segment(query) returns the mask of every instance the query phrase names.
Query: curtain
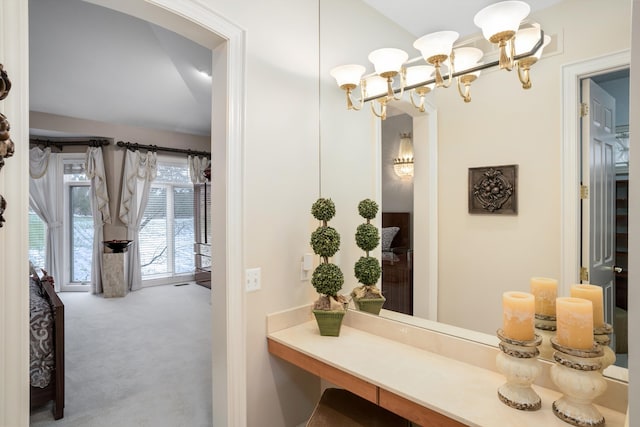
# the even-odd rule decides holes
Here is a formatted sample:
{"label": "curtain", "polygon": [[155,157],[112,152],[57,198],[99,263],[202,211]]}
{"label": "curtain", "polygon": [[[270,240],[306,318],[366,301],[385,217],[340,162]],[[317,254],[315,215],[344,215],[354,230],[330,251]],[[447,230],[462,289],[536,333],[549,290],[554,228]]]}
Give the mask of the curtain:
{"label": "curtain", "polygon": [[206,157],[198,156],[194,156],[188,155],[189,174],[193,184],[201,183],[205,183],[205,177],[204,173],[209,163],[209,159]]}
{"label": "curtain", "polygon": [[86,154],[85,172],[90,181],[90,192],[94,231],[93,240],[92,267],[92,293],[98,294],[103,292],[102,285],[102,242],[104,238],[104,224],[111,223],[108,191],[106,183],[102,147],[89,147]]}
{"label": "curtain", "polygon": [[62,282],[62,247],[63,237],[60,205],[62,197],[58,193],[59,164],[56,154],[51,153],[51,148],[42,149],[35,147],[30,150],[29,155],[30,178],[29,183],[29,204],[32,209],[46,225],[45,268],[49,274],[56,279],[58,284]]}
{"label": "curtain", "polygon": [[155,178],[157,173],[157,154],[150,151],[145,154],[135,151],[127,150],[125,155],[121,197],[119,212],[119,218],[127,227],[127,239],[133,240],[128,252],[128,281],[130,290],[139,290],[142,286],[139,240],[139,228],[148,200],[151,183]]}

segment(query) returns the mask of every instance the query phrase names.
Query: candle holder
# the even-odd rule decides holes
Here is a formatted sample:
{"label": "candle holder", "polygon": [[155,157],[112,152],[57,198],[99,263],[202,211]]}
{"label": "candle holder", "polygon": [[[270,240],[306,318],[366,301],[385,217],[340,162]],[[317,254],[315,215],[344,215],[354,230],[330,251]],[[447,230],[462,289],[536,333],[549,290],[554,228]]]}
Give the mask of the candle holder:
{"label": "candle holder", "polygon": [[551,337],[555,336],[556,332],[556,317],[535,313],[535,324],[536,334],[541,336],[542,342],[539,347],[540,357],[548,360],[552,360],[554,351],[550,341]]}
{"label": "candle holder", "polygon": [[610,337],[613,332],[613,328],[610,324],[606,323],[598,328],[594,328],[594,339],[596,343],[600,345],[603,349],[604,354],[602,358],[602,366],[601,370],[605,369],[614,363],[615,363],[616,359],[615,352],[611,349],[609,345],[611,340]]}
{"label": "candle holder", "polygon": [[500,340],[499,346],[501,351],[496,358],[496,365],[498,369],[506,378],[507,382],[498,388],[498,398],[508,406],[520,410],[537,410],[541,408],[541,397],[532,389],[531,385],[541,372],[543,368],[537,358],[539,352],[538,347],[543,339],[537,334],[533,340],[524,341],[514,340],[504,336],[502,329],[498,329],[497,335]]}
{"label": "candle holder", "polygon": [[604,392],[607,386],[602,374],[602,359],[604,352],[601,346],[597,343],[590,349],[574,349],[563,346],[558,343],[555,336],[550,340],[555,351],[553,358],[555,362],[550,371],[552,380],[564,395],[553,403],[552,408],[555,415],[562,420],[577,427],[599,427],[605,425],[605,419],[593,404],[593,400]]}

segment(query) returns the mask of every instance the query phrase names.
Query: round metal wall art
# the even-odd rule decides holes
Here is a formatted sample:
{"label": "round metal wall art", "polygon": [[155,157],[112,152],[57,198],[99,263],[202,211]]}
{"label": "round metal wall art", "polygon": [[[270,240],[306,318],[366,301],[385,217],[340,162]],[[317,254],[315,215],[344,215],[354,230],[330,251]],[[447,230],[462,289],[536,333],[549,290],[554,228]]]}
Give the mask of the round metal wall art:
{"label": "round metal wall art", "polygon": [[[15,146],[10,137],[10,125],[6,116],[0,113],[0,171],[4,165],[4,159],[13,156]],[[11,82],[4,68],[3,64],[0,63],[0,100],[4,100],[9,94],[11,87]],[[7,205],[6,201],[2,195],[0,195],[0,228],[3,227],[5,220],[3,216]]]}
{"label": "round metal wall art", "polygon": [[5,99],[8,95],[11,88],[11,82],[5,70],[4,69],[2,64],[0,64],[0,100],[1,100]]}

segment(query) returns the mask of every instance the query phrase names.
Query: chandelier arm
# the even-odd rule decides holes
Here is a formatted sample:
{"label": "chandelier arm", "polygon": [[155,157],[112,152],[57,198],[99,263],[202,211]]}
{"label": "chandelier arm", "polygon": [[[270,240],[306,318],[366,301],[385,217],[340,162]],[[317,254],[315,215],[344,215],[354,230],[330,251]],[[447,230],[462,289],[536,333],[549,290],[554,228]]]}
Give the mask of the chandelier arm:
{"label": "chandelier arm", "polygon": [[371,110],[374,115],[384,120],[386,119],[386,102],[380,102],[381,106],[381,110],[379,114],[375,108],[373,101],[370,105],[371,105]]}
{"label": "chandelier arm", "polygon": [[530,77],[530,69],[527,67],[522,67],[519,63],[517,66],[518,77],[520,81],[522,84],[523,89],[529,89],[532,87],[532,83]]}
{"label": "chandelier arm", "polygon": [[409,97],[412,105],[421,112],[425,112],[425,100],[424,95],[419,95],[419,102],[417,103],[415,102],[414,97],[414,92],[413,90],[409,92]]}
{"label": "chandelier arm", "polygon": [[404,92],[404,89],[406,85],[406,70],[404,67],[401,69],[400,76],[400,89],[397,98],[394,94],[394,91],[392,91],[390,100],[391,99],[396,100],[401,100],[403,96]]}
{"label": "chandelier arm", "polygon": [[[458,79],[457,77],[457,85],[458,91],[460,95],[463,99],[465,103],[469,103],[471,101],[470,92],[470,84],[462,84],[459,77]],[[463,88],[464,85],[464,90]]]}

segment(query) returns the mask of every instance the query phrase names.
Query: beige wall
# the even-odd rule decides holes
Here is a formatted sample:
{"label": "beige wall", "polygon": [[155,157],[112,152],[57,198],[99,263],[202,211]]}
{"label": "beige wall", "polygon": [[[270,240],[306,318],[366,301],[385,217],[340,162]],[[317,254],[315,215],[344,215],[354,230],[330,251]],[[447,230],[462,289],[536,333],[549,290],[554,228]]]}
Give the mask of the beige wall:
{"label": "beige wall", "polygon": [[[531,276],[560,277],[560,181],[562,121],[561,106],[561,66],[630,47],[630,1],[568,0],[533,16],[548,34],[562,34],[564,42],[562,53],[545,58],[532,68],[533,88],[527,91],[521,89],[515,72],[495,71],[484,74],[472,87],[472,102],[465,105],[453,88],[446,91],[436,91],[433,100],[438,109],[439,143],[439,321],[492,334],[501,323],[501,293],[508,290],[528,290]],[[469,167],[518,164],[518,214],[514,216],[468,215],[467,183]]]}
{"label": "beige wall", "polygon": [[[112,139],[110,145],[103,147],[103,152],[107,182],[110,199],[110,211],[112,215],[112,224],[105,225],[104,234],[105,239],[126,239],[126,228],[119,219],[119,206],[122,182],[123,162],[125,149],[116,146],[117,141],[122,141],[148,145],[205,151],[210,151],[210,137],[141,128],[62,116],[38,112],[30,112],[30,128],[40,130],[39,134],[46,135],[46,131],[64,132],[74,134]],[[87,148],[71,147],[65,147],[64,152],[84,152]]]}
{"label": "beige wall", "polygon": [[[318,121],[318,2],[309,0],[295,1],[276,0],[252,1],[206,0],[207,5],[246,31],[246,106],[243,171],[244,179],[244,218],[236,218],[244,224],[244,268],[261,267],[261,290],[245,294],[246,308],[246,328],[247,426],[294,426],[300,424],[311,412],[320,392],[319,380],[269,355],[266,343],[266,314],[310,302],[314,296],[311,284],[300,281],[300,262],[303,254],[310,251],[308,244],[311,230],[310,208],[319,190]],[[227,283],[228,288],[242,286],[244,283]]]}
{"label": "beige wall", "polygon": [[[367,64],[367,52],[390,44],[410,50],[414,38],[381,18],[358,1],[321,0],[323,25],[322,40],[322,62],[318,65],[318,2],[309,0],[235,0],[202,0],[206,4],[247,31],[247,98],[244,164],[245,196],[244,237],[246,267],[262,267],[262,290],[246,295],[248,426],[294,426],[302,422],[319,396],[319,381],[267,355],[265,335],[265,314],[309,302],[316,297],[310,284],[299,280],[299,259],[308,250],[309,235],[315,225],[310,217],[310,205],[321,194],[335,199],[338,210],[335,226],[347,237],[360,221],[355,209],[358,199],[375,196],[377,185],[374,171],[376,122],[367,111],[356,113],[343,110],[344,98],[327,73],[335,65],[352,62]],[[496,94],[475,85],[471,108],[479,118],[460,119],[446,113],[448,96],[454,104],[455,93],[447,93],[437,99],[441,114],[441,129],[454,122],[461,132],[451,137],[443,131],[440,136],[444,159],[455,157],[458,165],[440,175],[442,192],[447,184],[452,206],[442,205],[441,217],[448,213],[457,224],[441,225],[442,241],[462,252],[462,263],[451,256],[442,260],[443,278],[453,287],[455,296],[467,292],[485,302],[496,299],[489,296],[515,284],[498,282],[506,275],[493,271],[492,280],[478,283],[474,266],[481,264],[470,250],[460,247],[461,234],[475,235],[474,246],[483,248],[481,236],[488,224],[466,216],[465,194],[466,167],[478,164],[511,162],[521,164],[521,195],[528,194],[520,207],[520,214],[504,224],[487,223],[495,230],[499,243],[505,241],[504,228],[521,231],[522,240],[531,239],[534,243],[519,244],[507,259],[518,261],[511,269],[524,266],[538,274],[559,275],[558,233],[559,223],[557,183],[559,176],[560,101],[559,64],[609,51],[605,44],[629,47],[618,38],[629,17],[628,1],[572,1],[540,20],[546,26],[559,28],[563,19],[566,32],[581,21],[594,22],[593,29],[565,36],[565,53],[582,38],[595,39],[603,27],[612,26],[616,31],[608,31],[592,52],[582,51],[542,61],[533,72],[534,88],[524,95],[516,87],[515,76],[509,76],[515,89]],[[513,100],[520,106],[526,95],[537,108],[526,116],[522,106],[508,109],[509,119],[518,122],[529,116],[539,126],[524,126],[531,135],[513,134],[513,123],[488,115],[487,105],[476,101],[491,99],[492,111],[502,101]],[[507,126],[507,137],[498,135],[494,128],[480,146],[474,132],[465,131],[460,123],[487,127],[487,123]],[[5,178],[26,181],[26,158],[24,152],[2,171]],[[338,260],[346,273],[360,252],[353,242],[345,243]],[[7,300],[26,305],[27,294],[12,286],[2,291]],[[28,91],[16,81],[8,105],[10,109],[15,99],[28,100]],[[24,224],[16,220],[5,236],[24,234]],[[575,10],[579,2],[602,10],[585,17],[583,9]],[[3,359],[9,366],[22,366],[9,351]],[[3,315],[1,333],[10,320],[18,318],[12,311]],[[461,160],[456,150],[467,149],[469,158]],[[3,419],[19,419],[22,426],[23,416],[10,413]],[[453,274],[455,269],[468,272],[461,278]],[[530,273],[519,273],[520,281],[529,279]],[[3,386],[1,399],[12,396]],[[535,222],[529,213],[535,209],[539,213]],[[23,52],[27,52],[26,40],[19,41]],[[321,96],[318,92],[318,73],[321,78]],[[544,164],[551,172],[539,173]],[[630,290],[632,301],[639,301],[636,295]],[[26,397],[25,388],[15,391]],[[490,285],[491,291],[477,291]],[[26,196],[19,203],[26,207]],[[541,206],[554,212],[546,214]]]}

